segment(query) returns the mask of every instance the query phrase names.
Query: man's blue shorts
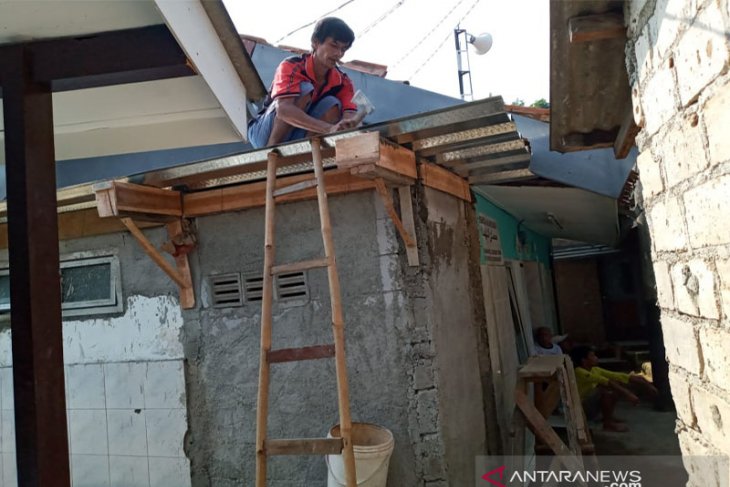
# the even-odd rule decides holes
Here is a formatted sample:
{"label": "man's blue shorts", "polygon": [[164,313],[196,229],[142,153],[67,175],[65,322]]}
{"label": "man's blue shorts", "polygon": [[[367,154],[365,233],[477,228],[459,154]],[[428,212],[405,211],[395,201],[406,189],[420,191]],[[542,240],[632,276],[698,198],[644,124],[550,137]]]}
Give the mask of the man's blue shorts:
{"label": "man's blue shorts", "polygon": [[[249,123],[247,132],[249,141],[254,148],[261,148],[266,146],[271,132],[276,115],[276,104],[272,102],[267,111],[253,119]],[[316,119],[321,119],[328,110],[335,106],[342,107],[341,101],[336,96],[326,96],[314,103],[311,103],[306,109],[307,114]],[[304,138],[307,134],[308,130],[300,128],[293,128],[286,139],[282,142],[290,141]],[[307,95],[314,91],[313,85],[307,81],[300,83],[300,97]]]}

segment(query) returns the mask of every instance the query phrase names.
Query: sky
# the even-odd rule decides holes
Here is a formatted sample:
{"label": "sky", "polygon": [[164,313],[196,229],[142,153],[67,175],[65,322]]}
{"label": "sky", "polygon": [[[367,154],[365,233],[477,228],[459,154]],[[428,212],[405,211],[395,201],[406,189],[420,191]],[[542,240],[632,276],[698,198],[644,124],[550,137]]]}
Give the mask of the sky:
{"label": "sky", "polygon": [[507,104],[519,98],[529,104],[541,98],[549,99],[549,0],[319,0],[306,2],[301,0],[223,0],[239,32],[263,38],[273,45],[286,45],[309,49],[313,24],[283,39],[290,32],[321,17],[342,5],[346,5],[330,15],[343,18],[356,34],[355,42],[342,61],[357,60],[388,65],[387,79],[409,80],[412,85],[456,97],[460,96],[454,30],[458,26],[474,36],[486,31],[493,36],[493,45],[490,51],[479,57],[472,49],[469,55],[474,99],[500,95]]}

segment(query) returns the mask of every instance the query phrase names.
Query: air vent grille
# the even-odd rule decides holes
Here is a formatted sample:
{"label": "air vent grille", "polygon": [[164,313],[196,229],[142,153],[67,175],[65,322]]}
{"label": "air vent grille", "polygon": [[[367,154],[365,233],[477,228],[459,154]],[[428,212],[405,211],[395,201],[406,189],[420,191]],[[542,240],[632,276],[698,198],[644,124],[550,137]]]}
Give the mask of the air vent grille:
{"label": "air vent grille", "polygon": [[245,297],[247,302],[256,302],[262,300],[263,288],[263,276],[256,276],[254,277],[249,277],[245,279]]}
{"label": "air vent grille", "polygon": [[211,276],[210,281],[212,289],[214,307],[235,307],[243,305],[243,296],[241,286],[241,281],[240,274],[236,273],[221,275]]}
{"label": "air vent grille", "polygon": [[277,298],[280,300],[308,298],[308,289],[305,272],[294,272],[292,273],[277,275],[276,282]]}

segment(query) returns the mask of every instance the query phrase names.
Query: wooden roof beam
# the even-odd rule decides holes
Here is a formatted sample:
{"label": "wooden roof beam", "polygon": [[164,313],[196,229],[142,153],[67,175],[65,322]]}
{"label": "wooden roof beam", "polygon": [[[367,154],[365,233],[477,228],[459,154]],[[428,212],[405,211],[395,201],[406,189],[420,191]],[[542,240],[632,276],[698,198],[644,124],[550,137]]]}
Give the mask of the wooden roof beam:
{"label": "wooden roof beam", "polygon": [[568,30],[571,44],[626,37],[626,28],[624,24],[624,15],[617,13],[606,13],[604,14],[581,16],[571,18],[568,22]]}
{"label": "wooden roof beam", "polygon": [[108,32],[81,37],[63,38],[31,42],[0,48],[0,60],[6,59],[5,50],[20,46],[29,53],[31,64],[30,72],[33,81],[39,83],[50,83],[54,92],[147,81],[192,75],[197,74],[173,36],[164,24],[146,27]]}

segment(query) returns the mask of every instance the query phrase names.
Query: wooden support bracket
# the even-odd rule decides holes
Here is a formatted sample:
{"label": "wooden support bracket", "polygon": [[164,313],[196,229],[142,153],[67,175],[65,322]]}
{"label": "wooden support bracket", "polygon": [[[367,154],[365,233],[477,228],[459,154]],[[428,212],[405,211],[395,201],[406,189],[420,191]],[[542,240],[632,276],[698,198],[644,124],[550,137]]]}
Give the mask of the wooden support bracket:
{"label": "wooden support bracket", "polygon": [[180,192],[172,190],[116,181],[110,181],[94,185],[98,213],[101,218],[126,216],[144,220],[161,221],[169,221],[180,218],[182,214],[182,198]]}
{"label": "wooden support bracket", "polygon": [[378,132],[368,132],[353,137],[337,140],[336,145],[336,161],[339,168],[352,168],[352,174],[371,179],[380,178],[391,180],[389,176],[393,174],[393,184],[411,184],[418,177],[414,152],[381,138]]}
{"label": "wooden support bracket", "polygon": [[[176,267],[169,263],[147,238],[131,218],[121,218],[121,221],[140,244],[148,255],[180,288],[180,304],[183,309],[189,309],[195,306],[191,275],[187,255],[182,255],[175,257]],[[178,234],[182,229],[179,219],[177,222],[173,222],[167,225],[168,233],[171,237]]]}
{"label": "wooden support bracket", "polygon": [[548,445],[554,453],[566,467],[575,471],[582,471],[584,467],[582,459],[569,449],[545,419],[531,402],[527,395],[521,389],[516,389],[514,397],[516,405],[526,421],[527,425],[534,434]]}
{"label": "wooden support bracket", "polygon": [[[417,243],[414,236],[411,235],[401,219],[398,215],[395,209],[392,195],[382,178],[375,178],[375,183],[376,189],[380,195],[387,212],[397,229],[406,247],[408,260],[410,266],[419,266]],[[413,215],[412,206],[410,206],[410,213],[406,213],[405,216],[408,216],[410,221],[408,225],[413,233],[415,226],[413,219]],[[408,191],[408,202],[410,202],[410,189],[406,188]],[[401,202],[403,198],[401,194]]]}

